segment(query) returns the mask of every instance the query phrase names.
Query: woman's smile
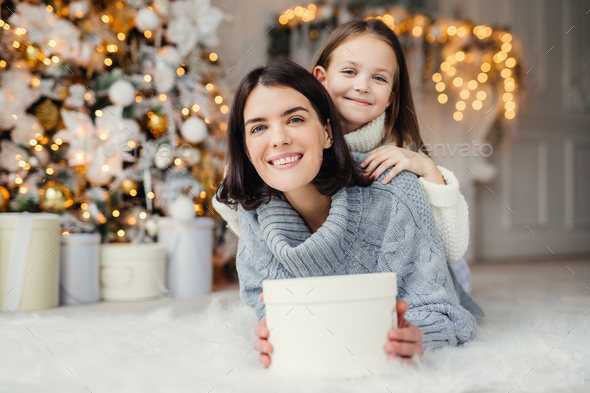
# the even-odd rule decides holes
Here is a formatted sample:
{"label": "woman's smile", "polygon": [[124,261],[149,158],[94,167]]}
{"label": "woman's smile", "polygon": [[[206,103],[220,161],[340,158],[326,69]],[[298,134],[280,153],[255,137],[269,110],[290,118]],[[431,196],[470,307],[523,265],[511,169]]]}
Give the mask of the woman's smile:
{"label": "woman's smile", "polygon": [[301,153],[283,153],[285,154],[280,154],[272,157],[268,162],[271,165],[276,169],[287,169],[293,167],[298,164],[304,155]]}

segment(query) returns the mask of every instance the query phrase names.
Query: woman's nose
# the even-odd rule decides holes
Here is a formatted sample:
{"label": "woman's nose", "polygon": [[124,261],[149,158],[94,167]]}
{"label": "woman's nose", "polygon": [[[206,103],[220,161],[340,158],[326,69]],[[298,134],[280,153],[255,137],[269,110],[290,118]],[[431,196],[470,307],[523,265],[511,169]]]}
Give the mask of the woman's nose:
{"label": "woman's nose", "polygon": [[271,144],[274,146],[278,146],[288,144],[292,143],[291,142],[291,138],[290,138],[288,133],[284,126],[276,126],[278,127],[273,127],[271,140]]}

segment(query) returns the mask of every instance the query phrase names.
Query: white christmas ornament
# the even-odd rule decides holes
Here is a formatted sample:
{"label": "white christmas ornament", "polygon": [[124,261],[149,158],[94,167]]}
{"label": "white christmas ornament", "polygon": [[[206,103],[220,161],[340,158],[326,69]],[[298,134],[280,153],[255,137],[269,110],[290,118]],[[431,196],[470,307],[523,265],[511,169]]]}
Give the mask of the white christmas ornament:
{"label": "white christmas ornament", "polygon": [[180,223],[187,223],[191,221],[195,216],[195,212],[192,200],[185,196],[179,196],[172,204],[169,210],[170,216]]}
{"label": "white christmas ornament", "polygon": [[198,143],[202,141],[206,138],[207,134],[207,126],[204,121],[197,117],[193,116],[188,119],[182,124],[181,129],[181,133],[184,139],[191,143]]}
{"label": "white christmas ornament", "polygon": [[154,237],[158,232],[158,226],[156,222],[152,219],[148,220],[147,219],[145,226],[147,232],[149,236]]}
{"label": "white christmas ornament", "polygon": [[135,22],[136,26],[140,32],[144,32],[148,30],[153,30],[157,27],[159,23],[159,19],[156,13],[147,8],[143,8],[136,14],[135,18]]}
{"label": "white christmas ornament", "polygon": [[155,69],[154,74],[154,82],[156,86],[158,93],[165,93],[169,91],[176,83],[176,74],[175,69],[170,66],[166,61],[162,60],[157,60]]}
{"label": "white christmas ornament", "polygon": [[168,144],[161,144],[157,149],[154,158],[154,163],[158,169],[164,169],[171,165],[173,161],[173,151],[172,147]]}
{"label": "white christmas ornament", "polygon": [[110,87],[108,92],[109,98],[114,104],[123,106],[124,107],[129,105],[135,101],[136,90],[131,83],[125,80],[119,80]]}
{"label": "white christmas ornament", "polygon": [[174,46],[168,45],[161,48],[157,55],[158,58],[166,62],[170,65],[175,68],[180,65],[182,60],[180,55],[177,49]]}
{"label": "white christmas ornament", "polygon": [[35,139],[37,134],[44,134],[44,130],[38,122],[36,117],[27,113],[21,115],[16,122],[16,126],[12,131],[12,140],[16,143],[21,145],[28,146],[31,139]]}
{"label": "white christmas ornament", "polygon": [[22,168],[19,165],[19,161],[25,161],[25,162],[29,159],[29,155],[27,151],[21,148],[7,139],[3,139],[0,143],[0,167],[4,168],[10,172],[16,172]]}

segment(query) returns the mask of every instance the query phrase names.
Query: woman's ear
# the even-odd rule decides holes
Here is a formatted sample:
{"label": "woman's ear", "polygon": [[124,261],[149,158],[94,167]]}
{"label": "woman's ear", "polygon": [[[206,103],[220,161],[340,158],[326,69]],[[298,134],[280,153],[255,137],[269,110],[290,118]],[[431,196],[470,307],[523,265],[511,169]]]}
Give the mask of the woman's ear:
{"label": "woman's ear", "polygon": [[314,67],[312,73],[315,78],[326,87],[326,82],[327,72],[324,68],[324,67],[317,65],[319,66]]}
{"label": "woman's ear", "polygon": [[332,131],[330,122],[329,118],[325,127],[325,137],[323,149],[327,149],[331,147],[332,147],[333,143]]}

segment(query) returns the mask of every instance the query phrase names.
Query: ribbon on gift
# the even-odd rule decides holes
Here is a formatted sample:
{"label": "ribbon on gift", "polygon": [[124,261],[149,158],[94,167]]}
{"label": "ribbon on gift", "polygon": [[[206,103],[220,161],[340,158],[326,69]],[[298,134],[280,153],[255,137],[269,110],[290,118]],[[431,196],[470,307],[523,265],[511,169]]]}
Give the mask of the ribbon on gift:
{"label": "ribbon on gift", "polygon": [[29,212],[24,212],[17,217],[11,252],[8,275],[6,285],[7,292],[4,298],[4,307],[10,311],[19,311],[20,305],[26,273],[26,269],[30,242],[32,234],[34,217]]}

